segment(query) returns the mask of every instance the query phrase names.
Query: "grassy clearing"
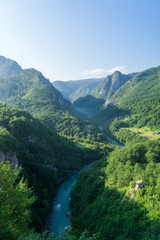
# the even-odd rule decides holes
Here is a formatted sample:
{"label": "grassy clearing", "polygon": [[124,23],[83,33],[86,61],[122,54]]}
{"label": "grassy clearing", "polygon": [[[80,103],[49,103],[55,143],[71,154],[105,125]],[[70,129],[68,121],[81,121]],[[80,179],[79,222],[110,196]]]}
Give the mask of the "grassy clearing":
{"label": "grassy clearing", "polygon": [[130,128],[125,128],[123,129],[127,129],[138,134],[147,138],[151,140],[159,139],[160,138],[160,134],[158,134],[160,131],[160,130],[151,130],[147,127],[137,128],[134,127]]}

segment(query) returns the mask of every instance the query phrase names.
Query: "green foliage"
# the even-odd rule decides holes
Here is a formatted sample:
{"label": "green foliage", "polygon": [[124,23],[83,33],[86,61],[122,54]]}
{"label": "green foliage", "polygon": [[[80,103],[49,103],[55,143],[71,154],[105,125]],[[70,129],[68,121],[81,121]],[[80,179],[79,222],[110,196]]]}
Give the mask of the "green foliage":
{"label": "green foliage", "polygon": [[98,78],[94,79],[94,78],[92,79],[84,79],[73,81],[56,81],[52,83],[54,87],[60,91],[64,97],[72,102],[76,101],[78,99],[87,95],[99,84],[105,79],[103,78]]}
{"label": "green foliage", "polygon": [[[82,173],[71,193],[71,215],[72,233],[78,237],[86,228],[91,236],[94,233],[99,233],[99,239],[104,240],[117,239],[134,240],[144,239],[142,240],[156,239],[160,239],[160,223],[159,219],[160,209],[159,201],[160,201],[159,189],[160,177],[159,179],[160,161],[160,141],[147,141],[144,143],[133,144],[127,147],[112,152],[108,158],[93,164],[86,170]],[[136,191],[134,189],[137,180],[143,180],[144,187],[140,188]]]}
{"label": "green foliage", "polygon": [[94,234],[90,237],[88,236],[88,232],[86,229],[85,231],[81,233],[80,237],[77,239],[77,237],[73,235],[69,232],[66,232],[64,236],[64,233],[59,235],[60,236],[54,236],[54,233],[48,234],[46,233],[48,232],[44,232],[40,234],[41,233],[35,233],[32,231],[28,234],[24,235],[17,240],[44,240],[46,239],[51,240],[55,239],[54,240],[98,240],[98,234]]}
{"label": "green foliage", "polygon": [[[152,142],[124,128],[135,126],[139,128],[146,125],[151,129],[160,129],[160,99],[159,95],[160,89],[160,67],[156,67],[135,75],[130,75],[130,80],[126,77],[120,84],[118,73],[107,79],[96,94],[103,90],[102,99],[98,102],[95,97],[86,97],[77,101],[77,106],[84,112],[91,114],[99,109],[104,102],[104,96],[111,97],[111,102],[106,109],[94,116],[94,120],[100,123],[104,123],[104,128],[106,132],[111,134],[127,145],[126,148],[117,150],[111,153],[109,157],[96,162],[89,168],[82,173],[71,194],[71,219],[72,229],[64,236],[58,236],[58,240],[90,240],[94,239],[101,240],[121,239],[126,240],[149,240],[160,239],[160,196],[159,192],[160,182],[159,174],[160,168],[160,141]],[[30,210],[32,221],[37,230],[42,230],[46,216],[50,208],[50,204],[58,182],[79,169],[83,165],[104,156],[110,149],[106,144],[105,138],[95,125],[86,120],[82,120],[70,113],[71,108],[69,103],[62,96],[41,73],[33,69],[23,70],[13,62],[9,62],[4,59],[0,59],[0,100],[27,110],[46,124],[42,124],[38,119],[34,119],[30,114],[14,107],[10,108],[2,104],[0,106],[0,151],[15,151],[23,168],[23,173],[30,187],[32,186],[37,199]],[[45,239],[47,234],[28,233],[29,207],[33,200],[30,196],[25,184],[22,180],[14,185],[16,177],[13,182],[5,187],[10,189],[9,198],[6,200],[6,193],[0,195],[0,205],[2,240],[6,236],[10,239],[20,237],[27,240],[34,239]],[[16,226],[12,214],[15,210],[14,206],[10,206],[17,196],[21,198],[21,191],[17,190],[16,197],[10,195],[15,187],[21,189],[25,197],[28,196],[28,201],[22,198],[26,204],[16,202],[19,206],[16,213]],[[144,187],[134,190],[137,180],[143,180]],[[18,220],[25,213],[25,226]],[[88,99],[86,107],[82,107],[84,99]],[[6,176],[0,175],[0,179],[4,180]],[[58,134],[50,130],[55,129]],[[0,185],[0,193],[3,193],[2,189]],[[10,185],[14,186],[11,190]]]}
{"label": "green foliage", "polygon": [[[94,115],[92,119],[102,125],[103,123],[103,128],[107,134],[122,140],[125,144],[126,133],[128,133],[129,137],[135,135],[132,133],[123,131],[119,130],[122,129],[128,127],[134,127],[136,128],[147,127],[151,130],[158,130],[160,127],[160,94],[159,96],[160,88],[160,66],[154,68],[148,69],[140,73],[136,74],[130,75],[131,78],[113,94],[107,107]],[[124,133],[125,137],[122,137]]]}
{"label": "green foliage", "polygon": [[116,91],[128,81],[136,74],[127,74],[129,75],[124,74],[120,73],[122,72],[116,71],[111,75],[107,76],[105,80],[100,84],[92,91],[91,95],[97,98],[104,99],[104,100],[109,99],[110,99],[113,94],[115,94]]}
{"label": "green foliage", "polygon": [[78,99],[73,103],[73,107],[80,112],[85,114],[90,117],[94,114],[99,111],[100,107],[106,102],[102,99],[98,99],[93,96],[89,95],[82,97]]}
{"label": "green foliage", "polygon": [[122,87],[118,90],[112,98],[112,102],[117,103],[118,103],[119,108],[128,110],[130,112],[128,121],[130,126],[136,125],[137,127],[148,126],[152,129],[158,129],[160,126],[160,120],[159,122],[160,116],[160,94],[159,96],[160,88],[160,67],[155,67],[157,68],[152,68],[142,72],[135,76],[132,80],[128,82]]}
{"label": "green foliage", "polygon": [[[0,150],[6,152],[11,150],[17,153],[18,158],[23,167],[23,173],[28,182],[29,186],[32,186],[37,197],[37,199],[31,210],[32,223],[38,231],[42,230],[47,215],[50,209],[50,205],[58,183],[68,176],[80,169],[82,165],[101,158],[109,149],[106,145],[106,141],[103,135],[94,124],[80,119],[69,112],[70,107],[70,103],[63,98],[62,96],[41,73],[34,69],[30,69],[22,70],[16,62],[3,58],[0,64],[1,71],[0,72],[0,101],[5,102],[11,105],[15,105],[28,111],[47,125],[43,125],[38,119],[34,119],[30,114],[14,107],[10,108],[0,103],[0,131],[1,135],[0,140]],[[81,143],[85,147],[80,147],[72,141]],[[8,73],[4,76],[4,72]],[[57,130],[58,134],[53,130]]]}
{"label": "green foliage", "polygon": [[[116,71],[111,75],[106,77],[102,83],[101,83],[96,87],[87,95],[83,96],[76,96],[76,101],[74,101],[73,106],[79,111],[87,114],[88,116],[99,115],[99,111],[103,108],[103,104],[106,102],[109,102],[112,95],[123,85],[136,74],[130,74],[126,75]],[[102,120],[100,116],[100,118],[102,124]],[[95,121],[95,116],[93,118]],[[77,92],[74,93],[77,94]],[[98,111],[98,115],[97,113]]]}
{"label": "green foliage", "polygon": [[[44,240],[48,237],[46,232],[40,233],[36,233],[32,231],[28,232],[30,233],[20,236],[18,240]],[[51,240],[50,236],[48,239]]]}
{"label": "green foliage", "polygon": [[22,71],[21,67],[14,61],[9,59],[4,58],[6,57],[0,56],[0,75],[2,79],[2,77],[4,78],[12,75]]}
{"label": "green foliage", "polygon": [[0,126],[0,149],[12,150],[16,149],[16,138],[4,127]]}
{"label": "green foliage", "polygon": [[32,186],[37,197],[37,199],[32,208],[32,223],[38,231],[43,228],[45,219],[50,209],[51,202],[56,189],[57,183],[67,176],[81,168],[82,165],[101,157],[99,149],[93,150],[82,148],[51,131],[51,130],[44,125],[37,119],[35,119],[28,113],[15,107],[8,107],[4,104],[0,104],[0,121],[1,125],[0,130],[0,150],[4,152],[13,151],[17,153],[18,160],[23,167],[23,173],[26,179],[28,179],[28,183],[30,187]]}
{"label": "green foliage", "polygon": [[[0,71],[0,101],[6,103],[10,105],[16,105],[32,114],[34,117],[39,119],[48,126],[48,127],[57,131],[59,135],[63,136],[68,139],[70,139],[75,142],[78,142],[84,145],[88,145],[91,149],[96,148],[98,144],[102,149],[106,141],[104,137],[100,132],[96,126],[88,121],[85,121],[70,113],[71,105],[68,101],[64,99],[60,92],[58,92],[48,80],[38,71],[34,69],[29,69],[16,71],[12,71],[11,70],[10,64],[12,61],[4,58],[4,61],[0,62],[0,69],[4,68],[6,72],[9,71],[5,77]],[[13,74],[9,74],[10,70]],[[99,134],[98,139],[97,134]]]}
{"label": "green foliage", "polygon": [[[158,141],[151,142],[145,138],[124,128],[136,126],[135,127],[139,128],[143,126],[147,126],[151,129],[159,129],[160,110],[159,106],[160,100],[159,94],[160,90],[159,79],[160,81],[160,67],[156,67],[145,71],[135,76],[120,88],[111,98],[111,102],[105,110],[101,111],[91,118],[101,124],[103,123],[103,127],[106,133],[113,136],[128,146],[123,149],[117,150],[111,153],[108,159],[102,160],[101,165],[93,165],[89,168],[81,176],[74,188],[71,194],[71,214],[72,232],[78,237],[83,230],[87,229],[90,235],[94,233],[100,233],[99,240],[109,239],[130,239],[139,240],[160,239],[160,230],[159,213],[160,209],[159,200],[159,190],[160,142]],[[134,190],[137,180],[143,180],[144,188],[140,188],[136,191]]]}
{"label": "green foliage", "polygon": [[[26,180],[25,182],[23,178],[20,181],[19,178],[20,170],[13,169],[12,165],[8,163],[3,164],[5,163],[0,162],[0,239],[4,240],[5,239],[18,239],[19,236],[28,232],[28,227],[30,219],[30,210],[31,205],[35,200],[35,198],[31,196],[32,192],[27,186]],[[18,179],[18,184],[17,182]]]}

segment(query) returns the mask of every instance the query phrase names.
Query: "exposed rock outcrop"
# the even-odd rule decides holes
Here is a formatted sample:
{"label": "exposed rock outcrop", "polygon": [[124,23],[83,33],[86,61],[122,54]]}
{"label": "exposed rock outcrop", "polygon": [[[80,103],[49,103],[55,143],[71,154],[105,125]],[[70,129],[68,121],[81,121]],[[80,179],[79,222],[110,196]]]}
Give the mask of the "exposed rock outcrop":
{"label": "exposed rock outcrop", "polygon": [[0,161],[3,162],[9,161],[13,166],[13,168],[19,168],[19,162],[17,158],[17,156],[15,152],[6,152],[0,151]]}
{"label": "exposed rock outcrop", "polygon": [[143,180],[142,179],[137,181],[136,182],[134,189],[130,189],[129,192],[130,190],[130,194],[131,198],[134,198],[136,193],[139,188],[141,189],[144,188]]}

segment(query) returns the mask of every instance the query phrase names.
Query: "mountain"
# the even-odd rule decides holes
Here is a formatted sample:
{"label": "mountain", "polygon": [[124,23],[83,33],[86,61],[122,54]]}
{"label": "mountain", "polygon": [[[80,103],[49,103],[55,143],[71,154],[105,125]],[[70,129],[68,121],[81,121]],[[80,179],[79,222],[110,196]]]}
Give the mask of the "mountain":
{"label": "mountain", "polygon": [[116,93],[111,97],[110,102],[107,106],[107,108],[101,111],[95,115],[93,117],[95,121],[101,122],[104,126],[105,131],[110,132],[120,140],[125,142],[127,138],[131,133],[131,130],[134,134],[138,133],[143,135],[151,139],[155,139],[159,131],[160,125],[160,77],[160,66],[151,68],[141,72],[136,75],[122,86],[122,87],[118,89]]}
{"label": "mountain", "polygon": [[[66,239],[138,239],[146,240],[159,238],[160,234],[159,211],[160,213],[159,196],[160,179],[159,175],[160,165],[160,142],[159,138],[160,120],[160,66],[148,69],[140,73],[125,75],[117,72],[107,77],[103,83],[86,96],[76,100],[73,105],[79,103],[83,112],[92,115],[92,119],[103,125],[103,130],[125,144],[127,146],[109,153],[113,146],[106,145],[105,137],[94,124],[87,120],[83,120],[72,114],[72,106],[52,85],[40,72],[34,69],[23,69],[14,61],[1,57],[0,68],[0,101],[12,105],[18,105],[21,109],[0,103],[0,156],[2,161],[9,160],[14,163],[14,167],[0,163],[1,181],[2,190],[0,196],[0,230],[3,234],[0,239],[17,239],[16,235],[12,236],[15,231],[18,237],[23,235],[23,224],[20,224],[23,209],[19,203],[21,196],[25,196],[22,200],[22,204],[28,201],[34,202],[26,197],[31,190],[27,189],[23,180],[12,180],[12,173],[16,174],[15,164],[22,165],[22,170],[18,173],[27,180],[29,187],[33,191],[36,197],[36,202],[30,207],[32,223],[39,232],[45,226],[44,221],[50,209],[50,205],[57,186],[62,180],[75,172],[83,165],[98,159],[82,173],[71,193],[70,209],[71,213],[70,219],[72,227],[69,232],[69,236],[65,235]],[[148,128],[158,140],[150,141],[151,137],[141,136]],[[31,232],[28,238],[37,239],[38,235]],[[18,233],[16,225],[22,226]],[[11,180],[11,187],[8,183],[5,179]],[[28,234],[28,226],[24,233]],[[101,107],[106,101],[106,107]],[[28,239],[27,235],[23,238]],[[26,216],[29,217],[29,211]],[[36,117],[35,119],[30,113]]]}
{"label": "mountain", "polygon": [[[160,146],[160,65],[129,76],[129,78],[124,80],[122,85],[115,81],[111,81],[111,75],[105,82],[92,91],[91,95],[79,100],[83,111],[88,107],[86,113],[92,110],[93,106],[88,104],[89,101],[96,103],[96,97],[107,102],[106,107],[102,109],[94,115],[92,115],[92,119],[98,123],[103,125],[103,130],[109,135],[116,138],[119,142],[124,143],[126,147],[114,151],[99,161],[94,163],[82,173],[71,193],[71,216],[72,234],[78,238],[86,228],[89,236],[98,235],[98,239],[142,239],[146,240],[153,239],[157,239],[160,233],[159,228],[160,226],[158,217],[160,208],[157,200],[159,196],[158,188],[159,184]],[[116,81],[121,77],[117,72],[115,76]],[[73,104],[78,104],[78,100]]]}
{"label": "mountain", "polygon": [[129,106],[130,104],[134,104],[134,105],[143,100],[149,98],[159,98],[160,86],[160,66],[156,67],[150,68],[139,73],[131,79],[123,86],[118,90],[112,98],[112,102],[115,103]]}
{"label": "mountain", "polygon": [[[160,233],[159,228],[160,226],[158,217],[160,208],[157,200],[159,195],[158,188],[159,183],[160,147],[160,66],[151,68],[134,75],[129,79],[112,94],[115,91],[110,91],[106,88],[99,88],[103,90],[99,96],[100,92],[96,91],[97,97],[104,99],[109,96],[110,101],[106,106],[106,108],[99,111],[96,115],[92,115],[92,119],[103,125],[103,130],[109,135],[116,138],[119,142],[124,143],[126,147],[114,151],[99,161],[94,163],[82,173],[71,193],[71,216],[72,234],[78,238],[86,228],[89,236],[98,235],[98,239],[142,239],[146,240],[153,239],[157,239]],[[97,99],[90,96],[90,102]],[[89,105],[86,104],[89,113]],[[94,107],[90,106],[90,111]],[[109,83],[109,78],[106,82]]]}
{"label": "mountain", "polygon": [[13,73],[13,75],[17,73],[20,73],[22,70],[21,66],[15,61],[10,59],[8,59],[2,56],[0,56],[0,78],[4,78],[8,76],[11,76]]}
{"label": "mountain", "polygon": [[96,125],[86,120],[81,119],[71,113],[71,105],[53,85],[40,72],[35,69],[23,69],[14,61],[1,57],[0,68],[1,70],[0,79],[0,149],[1,157],[5,156],[3,160],[8,156],[15,155],[14,159],[7,159],[13,161],[17,161],[23,168],[22,174],[27,180],[29,185],[33,190],[37,199],[31,210],[32,225],[39,231],[43,229],[45,220],[50,208],[52,199],[58,184],[64,179],[78,170],[84,165],[99,159],[107,153],[110,147],[105,137]]}
{"label": "mountain", "polygon": [[52,83],[54,87],[58,89],[62,94],[65,98],[72,102],[76,101],[78,98],[83,97],[87,95],[99,84],[105,79],[103,78],[92,78],[90,79],[86,79],[67,81],[56,81]]}
{"label": "mountain", "polygon": [[112,95],[114,95],[117,90],[136,74],[137,73],[128,74],[128,75],[120,73],[118,70],[111,75],[107,76],[102,83],[101,83],[90,92],[90,94],[83,97],[78,98],[73,104],[74,108],[81,112],[86,113],[90,116],[92,116],[103,108],[103,104],[107,105],[109,102]]}
{"label": "mountain", "polygon": [[133,78],[120,88],[111,99],[112,103],[122,110],[122,108],[126,111],[130,112],[129,117],[128,122],[132,123],[132,125],[136,125],[139,127],[146,126],[146,125],[154,129],[155,128],[159,128],[160,126],[160,93],[160,66],[152,68],[151,68],[144,71],[140,73]]}
{"label": "mountain", "polygon": [[[36,96],[34,95],[40,95],[41,93],[41,96],[39,96],[41,100],[47,95],[51,102],[58,107],[69,107],[70,103],[68,101],[64,99],[60,92],[57,91],[52,85],[49,80],[48,80],[38,71],[32,68],[23,70],[21,68],[16,62],[8,59],[5,59],[5,61],[0,61],[0,99],[6,101],[7,103],[11,103],[13,102],[17,105],[19,105],[24,106],[27,101],[31,101],[31,97],[32,99]],[[43,105],[41,101],[41,105],[43,108]],[[43,93],[44,96],[42,96],[42,93]],[[4,59],[4,57],[2,58],[0,59]],[[34,103],[29,103],[32,104]]]}
{"label": "mountain", "polygon": [[[99,148],[103,143],[103,141],[96,145],[97,149],[88,149],[63,137],[58,135],[55,131],[51,131],[48,127],[40,122],[40,120],[34,118],[27,112],[14,106],[13,108],[4,104],[0,103],[0,161],[4,162],[9,161],[13,164],[12,169],[16,164],[22,167],[22,171],[19,173],[26,179],[29,186],[33,191],[36,198],[36,200],[31,209],[31,219],[32,221],[31,226],[35,228],[38,232],[45,228],[46,219],[51,209],[51,204],[56,190],[59,183],[66,178],[80,169],[84,165],[101,158],[109,150],[109,146],[105,146],[102,154]],[[96,133],[101,142],[102,137],[100,133]],[[94,136],[90,134],[90,140],[88,137],[88,142],[90,142]],[[15,211],[11,214],[16,214],[16,208]],[[8,214],[6,214],[5,219],[7,219]],[[7,209],[10,208],[8,204]],[[92,128],[91,124],[89,128]],[[12,206],[13,202],[11,202]],[[1,203],[0,208],[1,210]]]}
{"label": "mountain", "polygon": [[[1,57],[2,60],[0,65],[0,69],[4,70],[0,76],[0,102],[6,103],[10,105],[16,105],[21,108],[24,109],[40,120],[52,129],[57,131],[59,134],[71,139],[72,140],[83,144],[84,145],[96,146],[99,141],[97,136],[98,132],[101,136],[102,143],[106,141],[104,137],[101,133],[96,126],[89,122],[81,119],[74,115],[70,112],[71,108],[71,103],[65,99],[62,95],[50,82],[50,81],[43,76],[42,73],[33,68],[27,69],[22,70],[16,62],[5,58]],[[94,136],[93,137],[89,144],[90,135]]]}
{"label": "mountain", "polygon": [[117,71],[116,71],[111,75],[107,76],[105,80],[104,80],[102,84],[98,85],[91,93],[91,95],[97,98],[104,99],[105,99],[106,102],[108,102],[112,96],[113,95],[114,95],[116,91],[130,79],[135,75],[136,75],[136,73],[128,74],[122,74],[121,72]]}

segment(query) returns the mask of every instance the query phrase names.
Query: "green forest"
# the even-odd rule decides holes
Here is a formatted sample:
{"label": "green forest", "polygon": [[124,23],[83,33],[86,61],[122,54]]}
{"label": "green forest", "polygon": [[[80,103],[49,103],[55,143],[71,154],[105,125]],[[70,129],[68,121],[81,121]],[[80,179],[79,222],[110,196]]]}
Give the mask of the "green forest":
{"label": "green forest", "polygon": [[[159,213],[160,207],[159,200],[159,175],[160,153],[160,140],[155,140],[154,137],[144,137],[141,129],[146,128],[151,132],[154,132],[158,139],[158,133],[160,129],[160,94],[160,67],[145,70],[144,72],[133,75],[133,78],[120,87],[111,98],[110,103],[103,109],[92,116],[92,119],[99,124],[103,124],[103,129],[107,134],[121,143],[125,144],[126,147],[114,151],[100,161],[92,164],[87,170],[83,171],[71,193],[71,200],[70,204],[71,210],[72,233],[78,238],[86,228],[90,235],[96,234],[97,238],[101,240],[138,239],[160,239],[159,224]],[[142,182],[142,187],[136,188],[138,182]],[[135,131],[131,131],[132,128],[138,129]]]}
{"label": "green forest", "polygon": [[[72,104],[38,71],[34,69],[23,70],[15,61],[0,56],[0,153],[2,158],[0,162],[0,240],[42,240],[47,239],[66,240],[160,240],[160,196],[159,192],[160,182],[160,133],[160,67],[148,69],[142,72],[127,75],[116,72],[107,78],[97,86],[99,80],[96,80],[95,89],[90,89],[90,81],[86,83],[90,90],[97,95],[92,94],[78,99]],[[88,168],[82,172],[71,192],[70,209],[70,219],[71,227],[64,234],[57,236],[47,231],[47,218],[51,211],[53,199],[59,185],[62,181],[75,173],[83,167],[90,164]],[[124,147],[117,146],[106,139],[107,135],[125,145]],[[99,130],[98,125],[103,125],[103,131]],[[100,96],[101,88],[106,91]],[[83,83],[80,87],[83,96]],[[86,115],[93,118],[85,118]]]}
{"label": "green forest", "polygon": [[[160,199],[159,190],[160,178],[159,174],[160,168],[160,141],[148,141],[146,142],[132,143],[130,146],[114,151],[107,157],[96,163],[93,163],[90,168],[89,168],[82,173],[76,185],[73,189],[71,195],[71,214],[72,232],[78,237],[86,228],[90,234],[97,234],[99,240],[121,239],[125,240],[132,239],[137,240],[141,239],[145,240],[154,239],[160,239]],[[143,186],[138,188],[136,192],[135,188],[137,181],[143,181]]]}
{"label": "green forest", "polygon": [[27,180],[28,184],[35,196],[35,200],[31,208],[31,214],[32,226],[34,226],[36,230],[40,231],[44,229],[44,224],[51,207],[51,204],[57,185],[61,180],[74,173],[83,166],[83,165],[100,158],[104,155],[104,150],[107,151],[111,148],[106,146],[102,151],[100,148],[94,149],[83,148],[75,143],[65,139],[66,138],[60,136],[55,132],[51,131],[48,127],[43,124],[37,119],[35,119],[28,113],[15,107],[9,107],[3,104],[0,104],[0,125],[1,123],[0,132],[0,151],[7,152],[15,152],[19,161],[19,163],[22,167],[22,171],[20,171],[20,176]]}
{"label": "green forest", "polygon": [[11,106],[13,105],[25,110],[33,115],[34,117],[39,119],[51,129],[57,131],[59,135],[63,136],[66,138],[79,143],[86,146],[88,144],[88,148],[95,148],[95,146],[100,145],[102,146],[106,141],[104,137],[101,133],[96,125],[86,120],[81,119],[74,114],[74,110],[71,105],[61,94],[58,90],[54,88],[50,81],[43,76],[42,73],[34,69],[28,69],[22,70],[20,66],[14,61],[9,60],[1,57],[3,61],[0,65],[0,102],[6,103]]}

